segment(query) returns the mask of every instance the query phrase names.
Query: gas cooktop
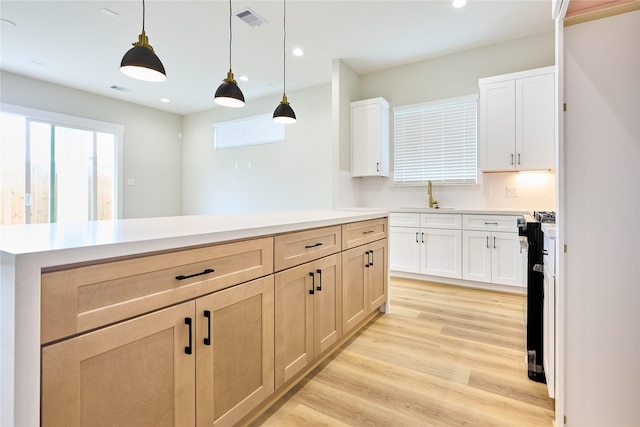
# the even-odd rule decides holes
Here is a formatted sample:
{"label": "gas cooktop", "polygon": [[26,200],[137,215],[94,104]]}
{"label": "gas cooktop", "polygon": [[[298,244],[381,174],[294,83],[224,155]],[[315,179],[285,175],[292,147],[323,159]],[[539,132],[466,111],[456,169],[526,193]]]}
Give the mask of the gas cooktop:
{"label": "gas cooktop", "polygon": [[556,213],[553,211],[535,211],[533,215],[536,220],[542,223],[548,222],[551,223],[555,223]]}

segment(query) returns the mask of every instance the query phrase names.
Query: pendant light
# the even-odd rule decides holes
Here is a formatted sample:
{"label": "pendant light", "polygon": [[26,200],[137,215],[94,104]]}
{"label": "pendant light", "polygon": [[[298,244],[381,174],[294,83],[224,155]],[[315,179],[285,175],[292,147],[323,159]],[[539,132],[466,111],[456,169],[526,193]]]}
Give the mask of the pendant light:
{"label": "pendant light", "polygon": [[232,21],[232,15],[231,0],[229,0],[229,70],[226,77],[216,91],[214,101],[219,104],[224,106],[236,108],[243,107],[245,103],[244,95],[238,86],[231,69]]}
{"label": "pendant light", "polygon": [[283,96],[281,101],[273,113],[273,121],[279,123],[288,124],[296,122],[296,116],[287,99],[286,94],[286,0],[283,0]]}
{"label": "pendant light", "polygon": [[141,80],[156,82],[163,81],[167,79],[165,70],[160,60],[156,55],[151,45],[149,45],[148,38],[145,32],[144,26],[145,22],[145,2],[143,1],[143,12],[142,31],[138,38],[137,42],[132,43],[134,47],[129,50],[122,58],[120,70],[127,76]]}

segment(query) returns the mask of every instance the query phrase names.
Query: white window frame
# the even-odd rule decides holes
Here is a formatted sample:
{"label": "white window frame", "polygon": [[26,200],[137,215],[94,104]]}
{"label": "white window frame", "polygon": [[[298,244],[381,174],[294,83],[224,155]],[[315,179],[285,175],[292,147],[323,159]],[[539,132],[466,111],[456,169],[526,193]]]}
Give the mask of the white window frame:
{"label": "white window frame", "polygon": [[114,134],[116,139],[115,170],[116,177],[115,200],[116,206],[114,210],[117,219],[123,218],[123,145],[124,125],[107,122],[85,118],[26,107],[3,103],[0,103],[0,110],[6,113],[24,116],[27,119],[44,122],[49,124],[96,132],[101,132]]}
{"label": "white window frame", "polygon": [[[425,185],[429,180],[437,184],[476,185],[478,181],[478,94],[438,100],[423,103],[394,107],[393,111],[394,119],[394,169],[393,173],[394,185],[402,186],[411,185]],[[427,137],[423,132],[426,128],[423,123],[418,123],[424,118],[419,115],[428,115],[432,112],[431,117],[435,118],[443,109],[454,109],[466,103],[464,116],[460,115],[463,136],[443,134],[448,130],[443,128],[441,122],[433,121],[430,130],[433,136]],[[454,159],[454,166],[460,170],[461,175],[454,177],[447,177],[445,172],[436,170],[452,159],[451,152],[446,150],[442,151],[444,141],[452,138],[456,139],[464,155],[458,160]],[[442,157],[439,167],[434,167],[431,175],[427,169],[429,161],[424,149],[428,147],[433,149],[439,146]],[[400,122],[402,115],[415,113],[414,117],[415,121],[409,124],[421,134],[412,134],[405,136],[406,127]],[[402,156],[400,151],[410,149],[414,156]],[[410,147],[405,147],[404,143],[408,138]],[[465,111],[470,106],[475,108],[471,111]]]}
{"label": "white window frame", "polygon": [[[261,114],[228,121],[218,122],[213,124],[214,147],[215,151],[266,144],[285,142],[285,124],[273,122],[271,114]],[[220,129],[225,132],[219,134]]]}

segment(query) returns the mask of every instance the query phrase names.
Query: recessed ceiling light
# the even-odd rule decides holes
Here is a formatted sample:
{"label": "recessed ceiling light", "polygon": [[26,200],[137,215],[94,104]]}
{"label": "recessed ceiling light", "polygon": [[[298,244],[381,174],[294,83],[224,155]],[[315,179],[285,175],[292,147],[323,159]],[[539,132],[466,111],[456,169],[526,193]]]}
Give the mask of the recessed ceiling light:
{"label": "recessed ceiling light", "polygon": [[452,4],[454,8],[460,8],[466,5],[467,1],[468,0],[453,0],[453,2]]}
{"label": "recessed ceiling light", "polygon": [[245,82],[250,80],[248,76],[244,75],[240,75],[238,78],[239,80],[244,81],[245,81]]}
{"label": "recessed ceiling light", "polygon": [[1,21],[4,25],[5,24],[16,27],[18,25],[14,22],[3,18],[0,18],[0,23]]}
{"label": "recessed ceiling light", "polygon": [[161,102],[165,103],[169,103],[171,101],[167,98],[161,98],[161,100],[160,98]]}
{"label": "recessed ceiling light", "polygon": [[304,55],[304,51],[300,48],[295,48],[292,53],[293,53],[294,56],[302,56]]}

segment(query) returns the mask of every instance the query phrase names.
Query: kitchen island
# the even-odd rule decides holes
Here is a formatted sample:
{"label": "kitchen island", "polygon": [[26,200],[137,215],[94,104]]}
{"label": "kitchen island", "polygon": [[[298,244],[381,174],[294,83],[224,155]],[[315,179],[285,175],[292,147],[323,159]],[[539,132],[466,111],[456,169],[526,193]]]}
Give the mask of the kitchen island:
{"label": "kitchen island", "polygon": [[[241,214],[137,219],[70,224],[50,224],[0,227],[0,320],[2,324],[0,345],[1,387],[0,426],[78,425],[80,417],[100,417],[115,407],[122,421],[140,417],[159,417],[157,425],[236,424],[290,386],[374,315],[375,309],[387,303],[388,250],[387,245],[387,212],[321,211],[290,211]],[[315,337],[302,343],[302,354],[294,354],[299,350],[298,335]],[[153,383],[146,382],[150,372],[158,375]],[[311,329],[310,333],[296,330],[300,324]],[[308,307],[298,313],[291,307]]]}

